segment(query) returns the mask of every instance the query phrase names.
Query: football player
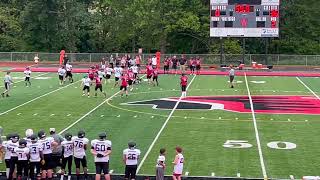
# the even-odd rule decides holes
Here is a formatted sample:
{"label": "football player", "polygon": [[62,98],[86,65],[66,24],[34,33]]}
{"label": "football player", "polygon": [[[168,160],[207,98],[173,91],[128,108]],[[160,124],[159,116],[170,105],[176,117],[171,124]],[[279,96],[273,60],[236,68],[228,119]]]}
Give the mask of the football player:
{"label": "football player", "polygon": [[105,81],[105,85],[108,80],[108,83],[110,83],[110,79],[113,72],[112,65],[109,65],[105,70],[105,76],[104,76],[107,81]]}
{"label": "football player", "polygon": [[131,68],[130,70],[129,68],[128,73],[128,83],[130,91],[134,90],[133,89],[133,85],[135,80],[135,76]]}
{"label": "football player", "polygon": [[153,68],[151,64],[147,64],[146,69],[147,76],[148,82],[149,85],[151,83],[151,79],[153,72]]}
{"label": "football player", "polygon": [[198,76],[200,74],[201,66],[201,62],[200,57],[197,57],[196,62],[196,69]]}
{"label": "football player", "polygon": [[26,87],[28,87],[28,83],[30,87],[31,85],[30,79],[31,77],[31,72],[30,67],[26,67],[26,70],[24,71],[25,79],[25,83]]}
{"label": "football player", "polygon": [[102,77],[99,76],[97,72],[95,79],[95,97],[97,97],[97,90],[101,90],[100,91],[104,96],[105,97],[106,97],[106,93],[103,91],[102,86],[102,80],[101,82],[102,78]]}
{"label": "football player", "polygon": [[72,65],[68,63],[66,65],[66,77],[64,78],[68,78],[69,76],[69,82],[72,83],[73,83],[73,78],[72,69]]}
{"label": "football player", "polygon": [[[19,142],[19,147],[14,151],[16,152],[18,156],[17,167],[17,172],[18,180],[24,179],[28,177],[28,170],[29,172],[28,165],[28,161],[30,154],[30,150],[27,146],[27,141],[24,139],[20,139]],[[23,171],[23,175],[22,173]]]}
{"label": "football player", "polygon": [[87,179],[87,164],[86,153],[87,145],[89,141],[86,137],[85,139],[85,133],[82,129],[78,132],[78,136],[76,136],[72,137],[72,139],[74,147],[74,159],[76,168],[76,172],[77,180],[81,179],[80,178],[80,162],[83,168],[84,178]]}
{"label": "football player", "polygon": [[10,163],[11,155],[11,151],[9,147],[8,146],[9,141],[11,141],[12,135],[13,134],[8,134],[6,137],[6,141],[3,141],[2,144],[2,150],[4,151],[5,155],[4,157],[6,169],[6,173],[7,179],[9,179]]}
{"label": "football player", "polygon": [[164,180],[164,171],[166,167],[165,163],[165,159],[166,149],[162,148],[160,150],[160,154],[157,160],[156,169],[156,180]]}
{"label": "football player", "polygon": [[230,65],[229,75],[230,87],[230,88],[234,88],[233,81],[234,81],[235,71],[233,67],[233,65]]}
{"label": "football player", "polygon": [[63,148],[63,154],[61,170],[61,180],[65,179],[64,178],[66,166],[68,163],[68,180],[71,180],[72,162],[73,157],[74,145],[72,139],[72,135],[70,133],[66,133],[65,135],[65,139],[67,139],[61,143],[61,144]]}
{"label": "football player", "polygon": [[114,69],[115,77],[115,83],[114,87],[116,87],[118,85],[119,81],[120,78],[123,72],[123,68],[119,67],[119,65],[118,63]]}
{"label": "football player", "polygon": [[173,176],[173,180],[181,180],[181,176],[183,171],[183,168],[184,158],[182,154],[182,148],[180,147],[176,147],[176,155],[174,161],[172,162],[174,165]]}
{"label": "football player", "polygon": [[[41,162],[40,164],[41,158],[42,156],[43,158],[42,149],[42,144],[39,143],[37,135],[33,134],[30,138],[31,140],[31,144],[29,145],[28,146],[30,150],[30,161],[29,168],[30,174],[29,174],[31,179],[34,180],[34,179],[38,179],[41,177],[40,172]],[[38,178],[35,178],[34,172],[36,172],[36,177]]]}
{"label": "football player", "polygon": [[23,139],[27,141],[27,145],[30,145],[31,143],[31,137],[33,134],[33,130],[31,129],[27,129],[25,133],[26,137]]}
{"label": "football player", "polygon": [[15,134],[12,134],[11,138],[7,143],[7,147],[10,152],[10,163],[9,178],[7,179],[12,180],[13,178],[13,177],[16,165],[17,165],[18,160],[18,156],[16,152],[16,150],[19,146],[19,138],[20,138],[18,134],[17,133],[13,133]]}
{"label": "football player", "polygon": [[66,72],[66,71],[63,65],[58,69],[59,81],[60,79],[60,85],[63,85],[64,84],[64,80]]}
{"label": "football player", "polygon": [[139,158],[141,153],[139,149],[136,149],[136,143],[131,141],[131,142],[128,143],[128,148],[123,151],[123,161],[126,166],[125,169],[125,179],[129,179],[133,180],[136,179],[136,172]]}
{"label": "football player", "polygon": [[87,91],[87,95],[89,99],[90,95],[90,87],[91,79],[87,77],[89,76],[85,75],[84,76],[81,82],[81,86],[83,86],[83,92],[82,96],[85,96],[85,91]]}
{"label": "football player", "polygon": [[102,171],[104,174],[104,176],[105,180],[110,180],[109,169],[109,156],[111,153],[111,141],[107,140],[106,137],[106,133],[101,133],[97,136],[99,136],[99,138],[91,141],[91,152],[94,156],[94,158],[96,169],[96,175],[95,180],[100,180]]}
{"label": "football player", "polygon": [[58,145],[58,143],[54,141],[54,138],[52,137],[47,137],[45,132],[44,130],[40,130],[38,133],[39,141],[42,147],[42,153],[43,155],[41,163],[42,167],[42,177],[40,178],[44,179],[49,178],[47,179],[52,179],[52,174],[55,164],[52,158],[52,151],[53,147]]}
{"label": "football player", "polygon": [[156,67],[153,71],[153,76],[152,74],[153,78],[153,86],[157,85],[158,86],[159,86],[158,79],[158,70]]}
{"label": "football player", "polygon": [[181,97],[184,98],[186,97],[186,92],[188,80],[188,78],[183,72],[180,78],[180,82],[182,93]]}
{"label": "football player", "polygon": [[128,82],[128,78],[126,74],[125,73],[122,77],[121,75],[121,84],[120,89],[121,93],[120,94],[122,98],[124,93],[126,94],[126,97],[128,97],[128,93],[127,88],[128,84],[127,80]]}

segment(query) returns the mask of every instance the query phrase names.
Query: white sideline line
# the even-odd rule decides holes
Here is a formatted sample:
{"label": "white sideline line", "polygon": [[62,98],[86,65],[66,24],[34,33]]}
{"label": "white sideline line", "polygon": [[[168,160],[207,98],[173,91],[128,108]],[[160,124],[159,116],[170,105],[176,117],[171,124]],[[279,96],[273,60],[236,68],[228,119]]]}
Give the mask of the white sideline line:
{"label": "white sideline line", "polygon": [[312,90],[298,77],[296,77],[297,80],[311,92],[319,101],[320,99],[320,97]]}
{"label": "white sideline line", "polygon": [[60,132],[58,133],[61,134],[65,132],[71,128],[86,117],[97,109],[108,101],[112,98],[120,93],[122,91],[119,91],[117,92],[108,98],[106,99],[101,103],[88,112],[73,123],[64,129]]}
{"label": "white sideline line", "polygon": [[[30,78],[33,79],[37,77],[39,77],[50,73],[43,73],[36,76]],[[21,80],[14,82],[14,84],[26,81],[24,80]],[[4,87],[5,86],[0,86],[0,88]]]}
{"label": "white sideline line", "polygon": [[250,102],[251,110],[253,121],[255,132],[259,155],[261,168],[264,179],[267,179],[267,174],[264,161],[261,145],[260,141],[259,132],[257,126],[257,124],[254,110],[253,105],[253,103],[250,91],[248,84],[246,73],[244,73],[245,81],[248,93],[249,100]]}
{"label": "white sideline line", "polygon": [[[171,111],[169,115],[164,123],[158,133],[149,147],[146,153],[140,163],[138,167],[136,172],[137,172],[138,175],[139,171],[141,168],[144,162],[151,151],[156,142],[160,136],[160,135],[166,126],[168,122],[171,118],[174,112],[178,106],[182,98],[182,97],[181,95],[179,99],[176,103],[174,107]],[[188,89],[194,80],[196,76],[197,75],[195,75],[190,82],[186,89],[187,91]]]}
{"label": "white sideline line", "polygon": [[27,104],[28,104],[41,98],[49,95],[55,92],[59,91],[68,87],[75,84],[76,83],[82,81],[80,80],[76,82],[59,88],[54,90],[42,95],[35,98],[24,103],[19,105],[4,112],[0,113],[0,116],[12,111]]}

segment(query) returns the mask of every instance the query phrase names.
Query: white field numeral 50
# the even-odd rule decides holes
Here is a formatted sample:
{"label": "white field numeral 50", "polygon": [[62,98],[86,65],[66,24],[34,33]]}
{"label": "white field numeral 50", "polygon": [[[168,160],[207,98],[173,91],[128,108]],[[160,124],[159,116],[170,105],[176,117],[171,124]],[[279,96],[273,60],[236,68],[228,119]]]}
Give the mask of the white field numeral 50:
{"label": "white field numeral 50", "polygon": [[[240,149],[249,148],[253,147],[254,146],[247,141],[243,140],[228,140],[224,143],[223,147],[228,148]],[[297,146],[296,144],[289,142],[275,141],[267,143],[267,146],[272,149],[287,150],[295,149]]]}

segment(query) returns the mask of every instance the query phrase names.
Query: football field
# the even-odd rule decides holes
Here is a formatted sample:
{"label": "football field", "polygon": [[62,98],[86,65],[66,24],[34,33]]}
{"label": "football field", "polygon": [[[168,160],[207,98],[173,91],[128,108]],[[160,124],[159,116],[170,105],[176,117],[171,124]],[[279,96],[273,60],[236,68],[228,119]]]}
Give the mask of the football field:
{"label": "football field", "polygon": [[[155,174],[155,165],[159,149],[163,147],[167,149],[166,174],[172,174],[172,163],[175,153],[175,147],[179,145],[183,148],[185,157],[184,174],[188,176],[213,176],[220,177],[275,178],[288,179],[293,176],[297,179],[308,175],[319,175],[320,169],[320,130],[320,97],[320,79],[304,77],[271,77],[239,76],[235,78],[236,84],[234,89],[229,88],[228,77],[224,76],[189,76],[188,97],[180,99],[180,76],[170,75],[160,75],[159,80],[160,86],[155,88],[144,81],[140,84],[135,86],[128,98],[120,98],[119,93],[119,88],[113,88],[113,82],[104,86],[107,93],[107,99],[100,93],[97,98],[82,96],[80,84],[81,74],[75,75],[75,82],[71,84],[67,83],[60,87],[56,73],[33,73],[32,87],[25,87],[22,73],[12,73],[15,82],[12,89],[10,98],[0,98],[0,125],[4,128],[5,134],[16,132],[23,136],[26,129],[31,128],[36,132],[43,128],[47,133],[52,126],[62,133],[69,132],[75,135],[81,129],[85,131],[89,140],[95,139],[100,132],[107,132],[108,137],[112,142],[112,153],[110,163],[110,169],[115,174],[121,174],[125,171],[122,161],[122,150],[126,148],[128,140],[134,140],[142,152],[138,174]],[[89,173],[94,173],[93,159],[88,150]],[[1,83],[0,88],[4,89]]]}

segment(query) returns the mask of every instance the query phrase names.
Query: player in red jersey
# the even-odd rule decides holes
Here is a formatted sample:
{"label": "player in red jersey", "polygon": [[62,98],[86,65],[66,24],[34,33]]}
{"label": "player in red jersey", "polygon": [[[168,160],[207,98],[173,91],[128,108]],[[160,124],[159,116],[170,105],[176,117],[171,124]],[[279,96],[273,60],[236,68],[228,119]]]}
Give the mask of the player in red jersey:
{"label": "player in red jersey", "polygon": [[187,96],[186,93],[187,86],[188,82],[188,78],[183,72],[180,78],[180,82],[182,91],[182,93],[181,97],[184,98]]}
{"label": "player in red jersey", "polygon": [[169,73],[169,68],[170,60],[167,56],[164,61],[164,74],[168,73],[167,74]]}
{"label": "player in red jersey", "polygon": [[156,67],[153,71],[153,83],[154,87],[155,85],[159,86],[158,79],[158,70]]}
{"label": "player in red jersey", "polygon": [[153,74],[153,68],[151,64],[150,62],[146,67],[147,77],[149,85],[151,82],[151,78]]}
{"label": "player in red jersey", "polygon": [[95,68],[93,65],[88,71],[88,76],[92,82],[94,80],[95,72]]}
{"label": "player in red jersey", "polygon": [[133,85],[135,80],[135,75],[132,70],[133,69],[129,69],[128,72],[128,82],[130,91],[134,90],[133,89]]}
{"label": "player in red jersey", "polygon": [[120,88],[121,94],[120,92],[122,98],[123,96],[123,94],[126,93],[126,97],[128,97],[128,93],[127,88],[128,84],[127,80],[128,82],[128,78],[127,74],[123,74],[121,77],[121,84]]}
{"label": "player in red jersey", "polygon": [[97,97],[97,90],[99,89],[102,94],[103,92],[104,97],[106,97],[106,94],[103,90],[102,85],[102,81],[97,72],[95,75],[95,85],[96,83],[95,90],[95,97]]}
{"label": "player in red jersey", "polygon": [[196,63],[196,72],[199,76],[201,67],[201,62],[200,57],[197,57],[196,60],[195,65]]}

